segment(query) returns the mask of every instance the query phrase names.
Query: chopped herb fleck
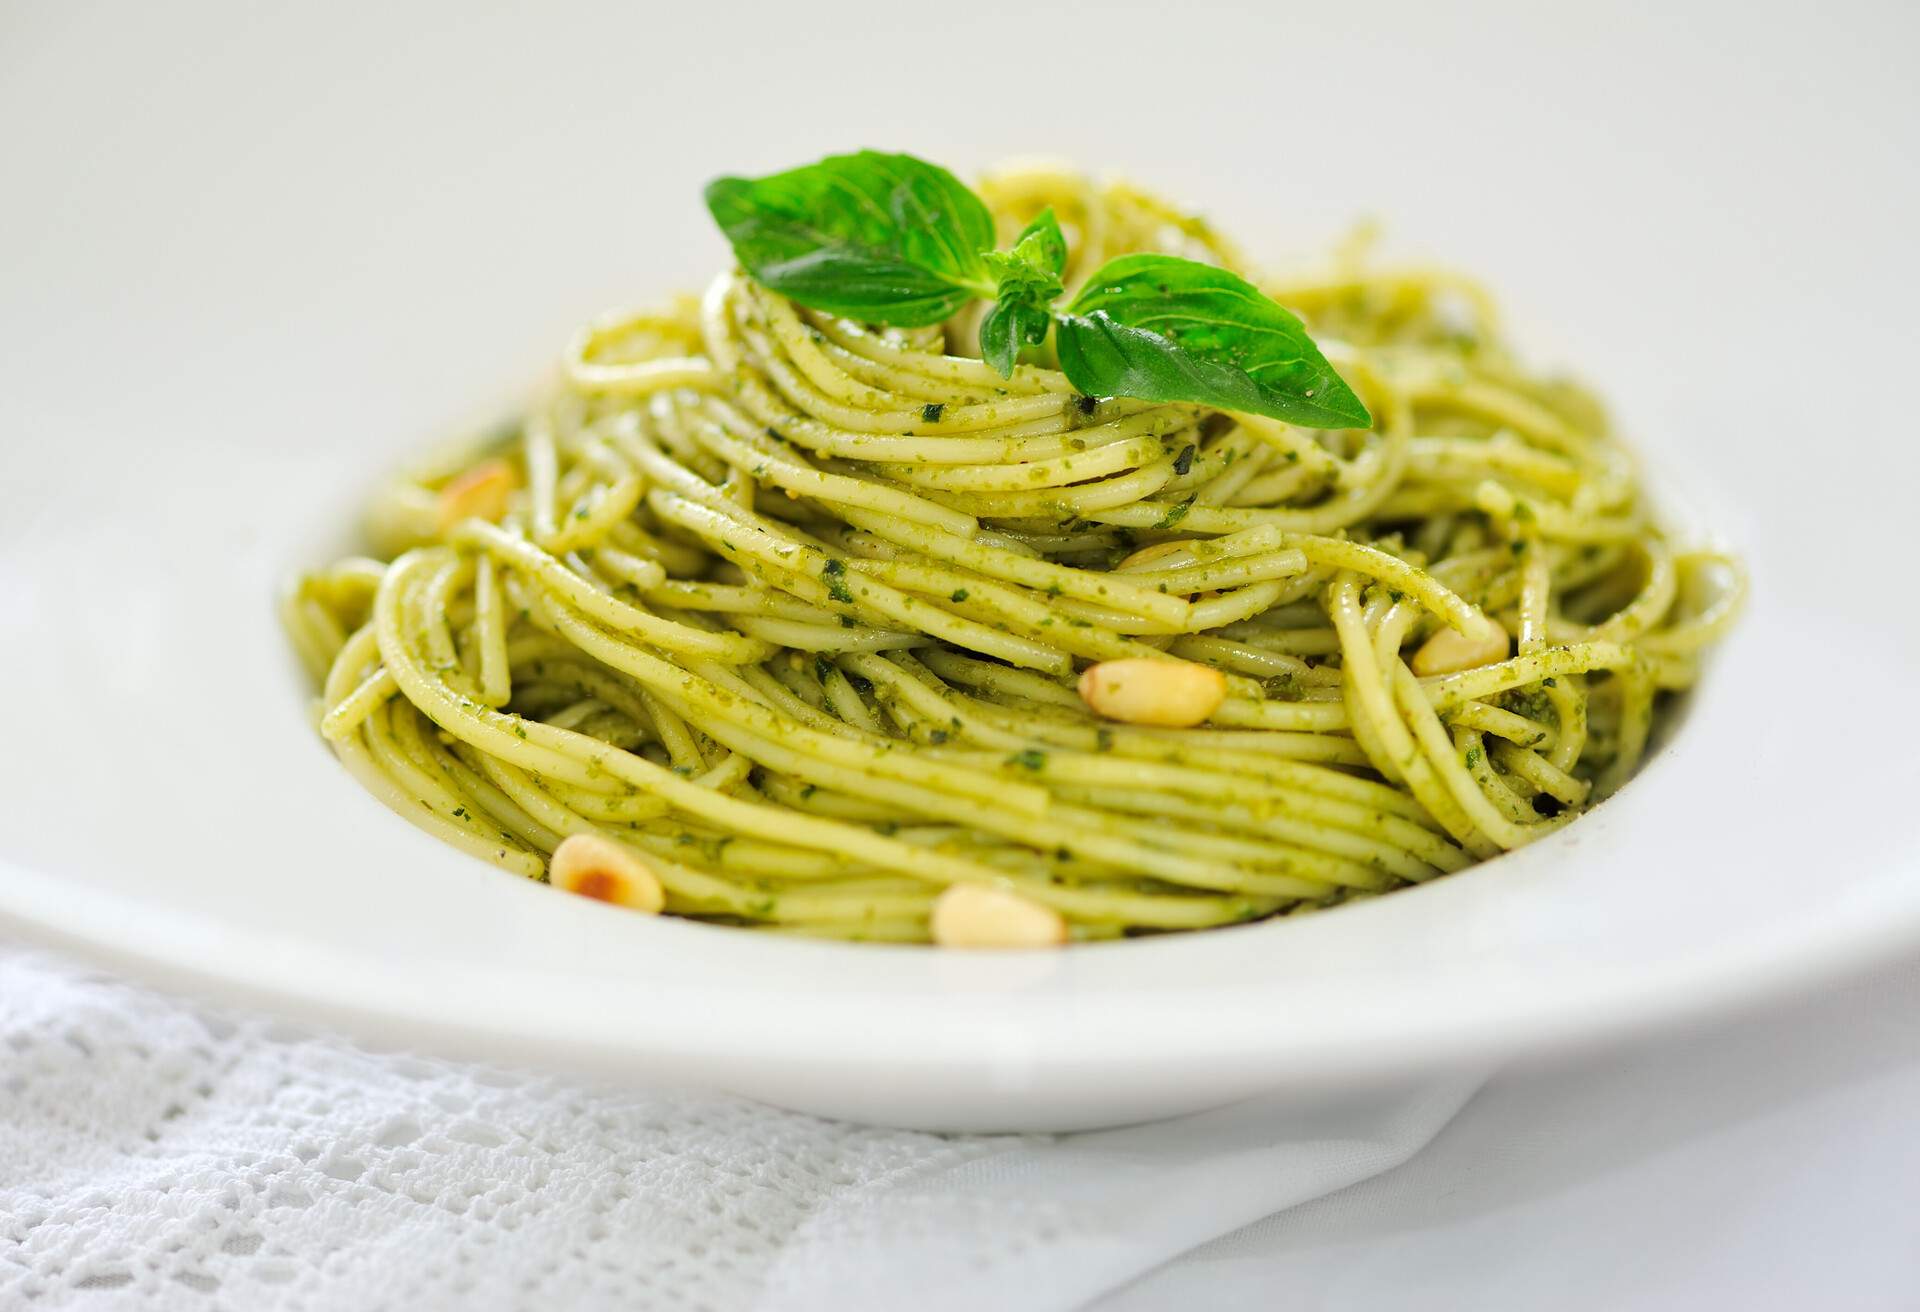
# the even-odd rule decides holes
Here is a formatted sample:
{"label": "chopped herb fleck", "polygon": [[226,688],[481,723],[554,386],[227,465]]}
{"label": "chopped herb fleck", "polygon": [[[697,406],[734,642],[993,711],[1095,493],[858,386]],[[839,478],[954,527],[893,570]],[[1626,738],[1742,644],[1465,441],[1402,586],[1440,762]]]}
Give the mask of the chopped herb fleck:
{"label": "chopped herb fleck", "polygon": [[1006,758],[1006,764],[1016,765],[1036,773],[1045,767],[1046,755],[1042,750],[1026,749],[1015,753]]}
{"label": "chopped herb fleck", "polygon": [[1090,416],[1094,414],[1098,405],[1098,399],[1092,396],[1083,394],[1076,396],[1074,403],[1082,415]]}
{"label": "chopped herb fleck", "polygon": [[955,603],[965,602],[969,596],[969,591],[965,588],[957,588],[950,593],[950,600]]}
{"label": "chopped herb fleck", "polygon": [[1183,502],[1171,507],[1155,527],[1159,529],[1167,529],[1176,525],[1185,518],[1190,508],[1190,503]]}
{"label": "chopped herb fleck", "polygon": [[936,423],[940,421],[943,415],[945,407],[944,403],[929,403],[923,406],[921,414],[922,421],[926,423]]}
{"label": "chopped herb fleck", "polygon": [[822,571],[822,578],[826,584],[829,595],[834,601],[851,604],[854,598],[846,582],[846,564],[835,557],[827,561]]}
{"label": "chopped herb fleck", "polygon": [[1174,461],[1173,467],[1176,474],[1183,477],[1191,471],[1196,453],[1196,446],[1190,442],[1179,452]]}

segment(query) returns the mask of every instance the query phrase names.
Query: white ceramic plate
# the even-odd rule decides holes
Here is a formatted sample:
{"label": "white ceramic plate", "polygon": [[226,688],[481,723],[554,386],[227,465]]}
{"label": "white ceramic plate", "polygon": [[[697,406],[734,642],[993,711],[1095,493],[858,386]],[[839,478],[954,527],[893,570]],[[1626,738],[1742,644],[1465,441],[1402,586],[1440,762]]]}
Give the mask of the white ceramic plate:
{"label": "white ceramic plate", "polygon": [[[468,6],[337,12],[10,10],[0,48],[0,159],[9,222],[0,249],[0,674],[0,917],[14,931],[84,948],[134,971],[431,1048],[556,1061],[724,1087],[787,1105],[898,1124],[1029,1129],[1106,1124],[1207,1106],[1283,1085],[1320,1096],[1372,1078],[1651,1024],[1855,964],[1920,932],[1915,676],[1920,614],[1892,563],[1911,561],[1914,170],[1920,102],[1886,54],[1913,47],[1913,16],[1891,10],[1802,30],[1687,10],[1610,27],[1585,9],[1576,27],[1537,6],[1475,16],[1410,5],[1299,14],[1105,9],[1100,28],[977,8],[963,58],[932,19],[809,10],[804,27],[727,54],[751,20],[710,11],[646,15],[628,7],[483,17]],[[374,474],[531,376],[580,316],[700,281],[722,255],[697,199],[711,172],[775,167],[866,142],[903,145],[965,167],[1038,146],[1128,168],[1275,253],[1328,240],[1353,215],[1389,214],[1406,248],[1445,253],[1509,291],[1521,335],[1597,380],[1694,513],[1749,553],[1758,595],[1672,744],[1617,801],[1533,849],[1415,891],[1300,921],[1037,955],[973,955],[793,942],[628,915],[501,875],[443,848],[366,798],[312,735],[271,604],[283,573],[325,555]]]}

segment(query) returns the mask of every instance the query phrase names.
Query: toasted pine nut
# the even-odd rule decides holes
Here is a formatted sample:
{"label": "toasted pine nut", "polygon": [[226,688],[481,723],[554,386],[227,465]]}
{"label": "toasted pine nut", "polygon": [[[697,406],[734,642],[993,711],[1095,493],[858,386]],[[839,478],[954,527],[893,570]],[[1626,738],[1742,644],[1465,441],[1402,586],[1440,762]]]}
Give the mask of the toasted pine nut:
{"label": "toasted pine nut", "polygon": [[1077,686],[1082,700],[1102,717],[1130,723],[1172,727],[1189,727],[1201,723],[1218,709],[1226,696],[1226,680],[1220,670],[1188,661],[1130,658],[1096,663],[1083,672]]}
{"label": "toasted pine nut", "polygon": [[1510,649],[1509,635],[1502,625],[1491,617],[1483,615],[1484,631],[1478,635],[1468,636],[1447,627],[1440,628],[1416,651],[1410,662],[1413,673],[1421,677],[1440,675],[1488,665],[1506,659]]}
{"label": "toasted pine nut", "polygon": [[651,914],[658,914],[664,908],[665,894],[660,880],[642,860],[625,847],[598,835],[582,833],[565,838],[549,861],[549,883],[566,891]]}
{"label": "toasted pine nut", "polygon": [[1067,941],[1067,926],[1061,915],[1053,909],[1011,891],[980,884],[957,883],[946,888],[935,901],[931,918],[933,942],[945,947],[970,948],[1031,948],[1057,946]]}
{"label": "toasted pine nut", "polygon": [[1170,539],[1135,551],[1114,565],[1116,572],[1140,568],[1154,561],[1178,551],[1194,546],[1196,540],[1182,539]]}
{"label": "toasted pine nut", "polygon": [[509,497],[518,482],[513,467],[504,459],[490,459],[465,470],[439,490],[437,508],[437,521],[440,532],[444,534],[460,521],[471,516],[497,522],[507,510]]}

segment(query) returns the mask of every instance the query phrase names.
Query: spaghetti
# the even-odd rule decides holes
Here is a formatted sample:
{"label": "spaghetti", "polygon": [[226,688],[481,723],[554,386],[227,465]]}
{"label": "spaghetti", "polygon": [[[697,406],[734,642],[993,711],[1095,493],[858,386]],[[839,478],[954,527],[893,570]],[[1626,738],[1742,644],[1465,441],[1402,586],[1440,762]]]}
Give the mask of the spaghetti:
{"label": "spaghetti", "polygon": [[[597,321],[570,346],[555,386],[506,431],[394,481],[369,516],[378,559],[354,557],[301,579],[285,599],[287,627],[321,690],[319,728],[349,770],[386,805],[462,850],[537,880],[564,839],[593,834],[653,876],[671,914],[836,938],[964,941],[934,929],[944,889],[984,890],[1051,936],[1086,939],[1217,926],[1328,907],[1427,880],[1547,835],[1619,787],[1641,761],[1661,698],[1694,682],[1702,652],[1733,623],[1743,588],[1736,560],[1669,537],[1648,509],[1631,460],[1588,393],[1525,373],[1500,344],[1486,294],[1449,274],[1377,271],[1356,248],[1314,275],[1262,284],[1306,321],[1376,418],[1374,430],[1318,432],[1192,405],[1080,396],[1059,372],[1024,363],[1008,379],[949,344],[974,341],[981,305],[934,329],[880,330],[807,311],[730,272],[694,300]],[[1129,187],[1031,166],[984,181],[1004,237],[1048,204],[1072,237],[1068,287],[1112,254],[1153,249],[1241,268],[1240,257],[1205,225]],[[1085,670],[1214,670],[1211,712],[1197,725],[1099,713]]]}

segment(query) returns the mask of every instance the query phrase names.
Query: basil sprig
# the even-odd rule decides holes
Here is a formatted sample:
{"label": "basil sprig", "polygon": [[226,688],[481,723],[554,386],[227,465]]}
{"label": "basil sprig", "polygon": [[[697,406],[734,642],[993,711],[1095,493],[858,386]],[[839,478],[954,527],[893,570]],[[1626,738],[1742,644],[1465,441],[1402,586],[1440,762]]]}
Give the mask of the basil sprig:
{"label": "basil sprig", "polygon": [[1066,265],[1067,245],[1050,206],[1041,212],[1020,235],[1009,252],[987,252],[985,261],[996,282],[995,305],[980,325],[982,357],[1004,377],[1010,376],[1022,346],[1038,346],[1044,341],[1052,321],[1049,307],[1065,290],[1060,276]]}
{"label": "basil sprig", "polygon": [[1052,329],[1061,368],[1086,395],[1200,403],[1318,428],[1369,427],[1370,413],[1315,346],[1299,319],[1240,277],[1218,267],[1166,255],[1130,254],[1104,264],[1064,309],[1058,309],[1068,246],[1050,209],[1035,217],[1008,251],[996,250],[991,212],[975,194],[942,168],[908,155],[863,151],[757,179],[722,177],[706,187],[706,202],[744,268],[760,283],[802,305],[862,321],[909,327],[937,324],[977,298],[994,301],[980,328],[981,356],[1004,377],[1010,375],[1023,348],[1041,345]]}

